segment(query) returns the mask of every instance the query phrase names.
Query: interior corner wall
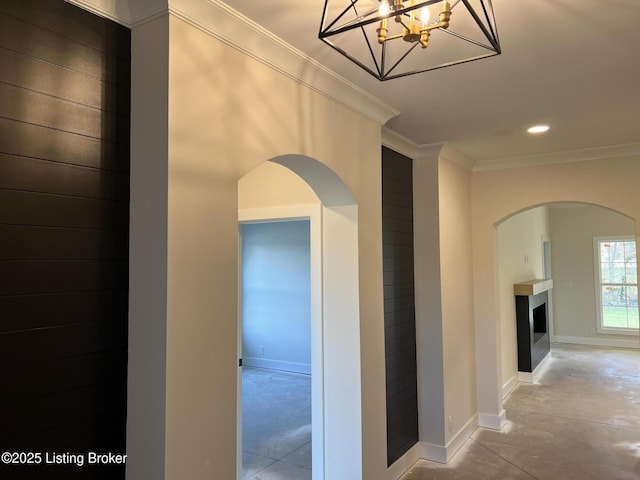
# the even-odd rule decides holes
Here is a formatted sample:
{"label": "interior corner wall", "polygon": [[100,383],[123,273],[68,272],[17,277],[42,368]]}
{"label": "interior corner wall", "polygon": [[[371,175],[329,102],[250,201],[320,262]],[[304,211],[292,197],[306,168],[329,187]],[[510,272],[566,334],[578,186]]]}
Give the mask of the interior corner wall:
{"label": "interior corner wall", "polygon": [[499,295],[500,345],[502,354],[501,375],[501,384],[505,392],[517,379],[518,368],[515,301],[513,285],[527,280],[543,278],[543,267],[542,238],[550,236],[548,206],[534,208],[517,214],[500,223],[497,228],[498,274]]}
{"label": "interior corner wall", "polygon": [[[342,455],[357,479],[380,480],[386,477],[384,355],[382,281],[380,126],[237,50],[180,19],[169,14],[168,53],[168,154],[155,159],[160,173],[150,179],[162,188],[162,171],[167,173],[166,203],[167,274],[152,281],[159,282],[166,278],[166,316],[137,319],[142,331],[162,330],[166,319],[166,363],[150,365],[147,373],[154,378],[166,378],[166,434],[148,441],[165,441],[164,451],[154,463],[164,463],[164,478],[234,478],[236,474],[237,394],[237,343],[229,339],[237,339],[238,179],[262,162],[285,154],[303,154],[327,165],[340,177],[357,201],[359,312],[360,354],[363,367],[358,385],[362,400],[357,416],[347,421],[358,424],[358,437],[354,439],[358,455]],[[339,206],[329,212],[338,227],[341,221],[354,222],[354,212],[341,212]],[[164,143],[165,135],[140,140],[138,146],[152,149]],[[162,406],[163,393],[159,400],[140,390],[141,399],[148,400],[153,410]],[[158,230],[161,245],[165,234]],[[138,431],[139,439],[145,438],[145,432]],[[145,87],[139,82],[133,91]],[[159,299],[165,298],[160,288]],[[157,72],[162,84],[162,72]]]}
{"label": "interior corner wall", "polygon": [[[501,379],[501,353],[499,345],[499,310],[497,276],[496,225],[514,213],[546,203],[574,201],[601,205],[619,211],[634,219],[640,218],[640,191],[636,188],[640,175],[640,158],[631,156],[578,162],[482,172],[475,172],[472,177],[472,203],[474,286],[478,388],[478,411],[498,419],[503,415]],[[639,234],[638,225],[636,221],[636,239]]]}
{"label": "interior corner wall", "polygon": [[445,446],[474,419],[476,414],[475,335],[473,303],[471,216],[471,171],[448,161],[439,159],[439,219],[442,319],[442,329],[445,413],[446,422]]}
{"label": "interior corner wall", "polygon": [[634,236],[635,226],[633,220],[612,210],[592,205],[575,204],[567,206],[550,207],[550,216],[552,236],[552,265],[554,280],[553,298],[554,302],[554,335],[561,341],[588,342],[629,340],[629,336],[597,334],[597,324],[595,290],[596,283],[594,261],[594,236]]}

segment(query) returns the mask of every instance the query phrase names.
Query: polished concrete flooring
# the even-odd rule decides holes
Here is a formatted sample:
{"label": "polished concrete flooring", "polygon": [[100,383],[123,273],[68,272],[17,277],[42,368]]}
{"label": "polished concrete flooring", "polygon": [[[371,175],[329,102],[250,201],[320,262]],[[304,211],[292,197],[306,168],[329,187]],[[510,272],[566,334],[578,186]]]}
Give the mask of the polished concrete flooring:
{"label": "polished concrete flooring", "polygon": [[243,366],[242,390],[243,428],[243,478],[250,480],[311,480],[311,376]]}
{"label": "polished concrete flooring", "polygon": [[446,465],[420,460],[403,476],[401,480],[483,480],[487,479],[560,480],[640,480],[640,351],[564,345],[553,345],[549,367],[534,384],[520,383],[504,403],[507,414],[507,423],[501,432],[478,428],[450,463]]}

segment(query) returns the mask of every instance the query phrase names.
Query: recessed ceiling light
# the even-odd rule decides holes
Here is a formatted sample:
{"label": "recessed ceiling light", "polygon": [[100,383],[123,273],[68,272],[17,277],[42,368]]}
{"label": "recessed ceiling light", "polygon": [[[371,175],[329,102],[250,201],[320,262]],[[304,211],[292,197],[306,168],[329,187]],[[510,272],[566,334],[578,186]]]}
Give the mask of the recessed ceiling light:
{"label": "recessed ceiling light", "polygon": [[533,134],[540,133],[542,133],[546,132],[550,129],[548,125],[536,125],[531,127],[526,131]]}

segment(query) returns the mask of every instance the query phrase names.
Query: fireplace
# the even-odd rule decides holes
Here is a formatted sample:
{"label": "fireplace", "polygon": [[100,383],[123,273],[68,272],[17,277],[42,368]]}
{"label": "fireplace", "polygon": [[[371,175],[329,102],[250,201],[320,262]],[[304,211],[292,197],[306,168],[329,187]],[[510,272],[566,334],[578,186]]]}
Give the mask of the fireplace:
{"label": "fireplace", "polygon": [[533,308],[533,326],[534,344],[543,338],[547,333],[547,327],[548,323],[547,316],[547,306],[548,296],[546,301],[542,304],[537,307]]}
{"label": "fireplace", "polygon": [[543,361],[550,351],[549,324],[549,296],[552,285],[552,280],[532,280],[514,285],[516,309],[518,355],[518,372],[533,373],[537,366]]}

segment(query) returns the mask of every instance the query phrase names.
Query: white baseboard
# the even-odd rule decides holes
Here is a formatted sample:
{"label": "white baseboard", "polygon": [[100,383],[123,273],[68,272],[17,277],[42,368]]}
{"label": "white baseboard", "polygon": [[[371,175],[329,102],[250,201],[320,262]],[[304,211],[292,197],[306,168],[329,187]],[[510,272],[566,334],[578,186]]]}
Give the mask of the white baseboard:
{"label": "white baseboard", "polygon": [[420,442],[420,457],[423,459],[440,463],[446,464],[446,446],[434,444],[426,442]]}
{"label": "white baseboard", "polygon": [[454,436],[447,444],[447,449],[446,453],[447,461],[448,463],[453,457],[460,449],[477,428],[478,424],[478,415],[474,415]]}
{"label": "white baseboard", "polygon": [[505,399],[517,385],[518,383],[518,374],[515,374],[503,385],[502,390],[503,399]]}
{"label": "white baseboard", "polygon": [[550,351],[538,365],[533,372],[518,372],[518,381],[526,383],[534,383],[546,369],[549,366],[551,359]]}
{"label": "white baseboard", "polygon": [[478,412],[478,426],[494,430],[501,430],[503,426],[506,421],[506,411],[503,409],[499,415],[494,414],[482,413]]}
{"label": "white baseboard", "polygon": [[311,373],[311,365],[292,362],[283,361],[268,359],[257,357],[243,357],[243,365],[251,367],[256,367],[298,373],[310,375]]}
{"label": "white baseboard", "polygon": [[420,457],[426,460],[434,461],[440,463],[447,464],[460,449],[475,430],[478,425],[478,416],[476,415],[467,422],[452,438],[445,446],[424,442],[420,442]]}
{"label": "white baseboard", "polygon": [[388,468],[387,473],[387,480],[397,480],[405,474],[420,458],[420,443],[418,442],[401,457]]}
{"label": "white baseboard", "polygon": [[594,337],[586,337],[560,336],[556,335],[553,339],[554,343],[563,343],[583,345],[608,347],[627,348],[640,349],[640,341],[637,337],[630,339],[617,339]]}

